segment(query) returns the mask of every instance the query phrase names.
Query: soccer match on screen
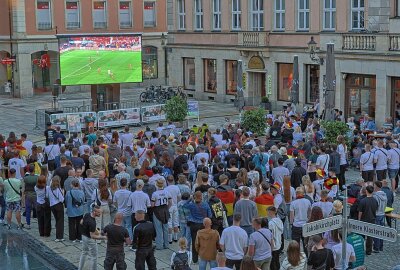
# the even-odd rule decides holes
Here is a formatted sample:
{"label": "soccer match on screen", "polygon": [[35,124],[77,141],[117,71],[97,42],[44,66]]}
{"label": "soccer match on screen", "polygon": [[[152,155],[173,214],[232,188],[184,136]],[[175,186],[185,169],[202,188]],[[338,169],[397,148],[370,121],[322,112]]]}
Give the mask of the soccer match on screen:
{"label": "soccer match on screen", "polygon": [[136,35],[134,36],[75,36],[63,37],[59,39],[60,49],[60,63],[61,85],[85,85],[96,84],[119,83],[142,82],[141,36]]}

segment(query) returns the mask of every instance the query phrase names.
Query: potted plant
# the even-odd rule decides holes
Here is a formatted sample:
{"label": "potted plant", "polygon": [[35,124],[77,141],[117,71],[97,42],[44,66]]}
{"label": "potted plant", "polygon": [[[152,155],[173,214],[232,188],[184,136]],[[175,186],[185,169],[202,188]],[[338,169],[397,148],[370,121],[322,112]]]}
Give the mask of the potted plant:
{"label": "potted plant", "polygon": [[263,104],[264,109],[268,111],[271,110],[271,104],[269,100],[269,97],[267,96],[265,96],[261,98],[261,104]]}
{"label": "potted plant", "polygon": [[186,117],[188,112],[188,108],[187,101],[182,98],[179,96],[174,96],[166,102],[165,107],[166,116],[167,120],[174,122],[175,126],[180,127],[184,126],[184,121]]}
{"label": "potted plant", "polygon": [[265,110],[262,108],[255,108],[257,109],[245,111],[243,117],[241,125],[247,130],[257,134],[262,137],[265,133],[266,124],[265,115]]}

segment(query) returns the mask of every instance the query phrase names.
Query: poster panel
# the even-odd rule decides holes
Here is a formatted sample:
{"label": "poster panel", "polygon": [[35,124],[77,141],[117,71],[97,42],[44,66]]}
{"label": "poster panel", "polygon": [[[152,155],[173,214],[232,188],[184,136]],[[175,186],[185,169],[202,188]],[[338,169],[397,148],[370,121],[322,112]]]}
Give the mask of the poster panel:
{"label": "poster panel", "polygon": [[166,113],[164,107],[166,105],[162,104],[158,104],[160,105],[156,105],[143,107],[141,109],[142,122],[146,122],[161,121],[166,120]]}

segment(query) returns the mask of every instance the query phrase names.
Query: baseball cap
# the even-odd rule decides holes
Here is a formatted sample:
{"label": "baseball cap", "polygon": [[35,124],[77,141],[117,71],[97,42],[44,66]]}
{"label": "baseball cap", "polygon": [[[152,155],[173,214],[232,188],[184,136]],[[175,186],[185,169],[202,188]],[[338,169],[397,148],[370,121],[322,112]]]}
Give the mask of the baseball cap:
{"label": "baseball cap", "polygon": [[145,186],[144,185],[144,181],[140,179],[139,178],[136,182],[136,187],[140,186],[141,187]]}

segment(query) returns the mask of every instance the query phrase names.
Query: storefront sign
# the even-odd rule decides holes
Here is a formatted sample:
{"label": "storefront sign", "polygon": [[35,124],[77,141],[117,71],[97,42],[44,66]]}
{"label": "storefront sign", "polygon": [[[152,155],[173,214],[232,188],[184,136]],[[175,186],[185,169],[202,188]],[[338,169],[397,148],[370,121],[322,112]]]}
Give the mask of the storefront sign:
{"label": "storefront sign", "polygon": [[262,58],[258,56],[252,56],[248,63],[248,68],[251,69],[255,69],[264,70],[265,66],[264,62]]}
{"label": "storefront sign", "polygon": [[348,222],[348,228],[349,232],[355,233],[380,239],[392,242],[396,242],[397,240],[397,230],[389,227],[387,227],[373,224],[360,221],[351,219],[349,219]]}
{"label": "storefront sign", "polygon": [[198,101],[188,101],[188,118],[197,118],[199,121],[199,105]]}
{"label": "storefront sign", "polygon": [[303,231],[303,236],[306,237],[314,235],[328,231],[340,228],[342,227],[342,216],[340,215],[339,215],[327,218],[317,221],[305,224],[302,229]]}
{"label": "storefront sign", "polygon": [[165,105],[163,104],[159,105],[149,106],[143,107],[141,108],[141,112],[142,122],[148,122],[164,120],[166,119],[166,114],[164,108]]}

